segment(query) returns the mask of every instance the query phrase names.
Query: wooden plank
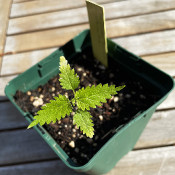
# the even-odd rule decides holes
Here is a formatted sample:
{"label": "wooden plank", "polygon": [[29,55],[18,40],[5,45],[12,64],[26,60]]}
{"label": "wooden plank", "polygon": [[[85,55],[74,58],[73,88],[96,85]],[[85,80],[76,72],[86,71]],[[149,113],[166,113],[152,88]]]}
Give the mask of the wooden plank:
{"label": "wooden plank", "polygon": [[0,78],[0,101],[8,99],[7,98],[5,95],[4,91],[5,87],[9,81],[16,77],[16,75],[11,75],[13,76],[1,77]]}
{"label": "wooden plank", "polygon": [[[175,99],[174,101],[175,97],[175,89],[174,89],[167,98],[161,105],[160,103],[160,107],[159,105],[157,109],[160,110],[161,110],[169,108],[175,108]],[[175,82],[175,79],[174,80]]]}
{"label": "wooden plank", "polygon": [[9,49],[11,53],[12,52],[20,52],[34,50],[42,49],[47,48],[56,47],[60,46],[64,44],[75,36],[83,30],[88,28],[88,26],[86,23],[85,25],[81,25],[74,27],[68,26],[70,27],[65,27],[58,29],[49,30],[31,33],[24,34],[20,35],[11,36],[7,37],[6,42],[5,52],[8,52]]}
{"label": "wooden plank", "polygon": [[[106,13],[106,20],[112,19],[116,19],[106,23],[111,26],[109,27],[114,29],[110,33],[115,31],[117,35],[121,36],[131,34],[134,32],[139,33],[147,31],[151,31],[175,28],[175,23],[174,25],[175,17],[175,10],[171,10],[154,14],[144,15],[143,16],[145,7],[144,4],[137,2],[139,1],[133,1],[137,4],[132,5],[137,9],[141,10],[136,14],[137,10],[133,10],[133,8],[130,8],[131,4],[130,5],[131,1],[123,1],[128,3],[126,9],[130,11],[123,14],[123,8],[118,9],[117,4],[118,6],[119,2],[107,4],[104,5]],[[88,22],[87,12],[86,8],[79,8],[77,9],[73,9],[62,11],[55,12],[24,17],[11,19],[9,22],[8,35],[35,31],[49,29],[66,26],[84,23]],[[129,15],[134,15],[142,15],[142,16],[118,19],[115,18],[123,17]],[[146,1],[149,11],[153,11],[150,5],[152,1]],[[154,7],[154,12],[156,12],[158,8]],[[141,31],[137,31],[139,26]],[[138,3],[143,5],[139,7]],[[175,2],[174,7],[175,9]],[[133,14],[131,13],[136,12]],[[150,4],[147,3],[150,2]],[[146,22],[149,21],[149,23]]]}
{"label": "wooden plank", "polygon": [[1,75],[18,74],[23,72],[41,60],[49,55],[58,48],[52,48],[50,49],[37,50],[35,51],[22,53],[11,55],[4,56],[3,60],[2,65]]}
{"label": "wooden plank", "polygon": [[1,140],[0,147],[1,150],[0,155],[0,165],[4,165],[8,164],[19,163],[30,161],[33,161],[47,159],[54,158],[58,157],[56,155],[38,134],[33,130],[35,129],[26,130],[28,129],[25,129],[21,130],[16,130],[12,131],[0,132],[0,136]]}
{"label": "wooden plank", "polygon": [[167,147],[150,149],[135,151],[130,152],[130,153],[123,158],[112,170],[112,171],[106,174],[107,175],[115,175],[113,174],[122,175],[165,175],[163,174],[169,175],[173,175],[175,171],[175,156],[174,158],[175,152],[175,146],[171,146],[173,147]]}
{"label": "wooden plank", "polygon": [[0,25],[1,23],[0,32],[0,71],[1,69],[2,55],[4,50],[4,46],[6,37],[6,33],[8,21],[9,15],[11,4],[11,0],[6,0],[4,3],[4,0],[0,0]]}
{"label": "wooden plank", "polygon": [[[137,175],[174,175],[175,169],[175,157],[174,159],[175,151],[175,147],[173,146],[171,147],[156,148],[152,149],[144,150],[132,151],[119,161],[115,167],[108,173],[105,175],[132,175],[130,174]],[[55,175],[61,174],[68,175],[84,175],[84,173],[79,173],[72,170],[67,167],[59,160],[50,160],[52,161],[48,161],[32,163],[17,165],[10,166],[4,167],[0,167],[0,174],[7,175],[15,175],[20,173],[20,175],[46,175],[50,174]]]}
{"label": "wooden plank", "polygon": [[[62,45],[72,38],[77,34],[88,27],[88,26],[89,25],[86,24],[82,25],[78,25],[75,27],[70,27],[72,26],[62,28],[43,31],[24,34],[12,36],[8,36],[6,40],[6,43],[5,52],[22,52],[32,50],[36,50],[45,48],[56,47]],[[171,52],[175,51],[175,41],[173,36],[175,36],[175,29],[172,30],[164,31],[144,34],[135,36],[124,37],[113,39],[113,40],[132,52],[139,55],[145,55],[161,53],[167,52]],[[115,27],[115,32],[111,27],[107,21],[107,34],[108,38],[119,37],[122,32],[122,36],[124,35],[122,31],[117,32]],[[139,32],[142,28],[143,27],[137,26],[136,27],[134,31],[130,29],[132,34]],[[150,31],[148,27],[145,31]],[[128,34],[129,29],[128,27],[128,31],[124,34]]]}
{"label": "wooden plank", "polygon": [[156,147],[164,145],[170,145],[175,144],[175,126],[174,128],[175,120],[175,110],[170,110],[168,111],[163,111],[154,113],[153,116],[149,122],[140,138],[135,147],[135,148],[140,149],[138,148],[152,147]]}
{"label": "wooden plank", "polygon": [[0,126],[0,130],[5,130],[17,128],[25,127],[29,124],[28,123],[24,118],[14,106],[11,102],[7,101],[8,102],[1,102],[0,104],[1,118],[1,122],[2,124]]}
{"label": "wooden plank", "polygon": [[171,75],[171,76],[175,76],[175,52],[169,52],[171,53],[166,53],[158,54],[154,55],[144,56],[142,58],[155,66],[167,73]]}
{"label": "wooden plank", "polygon": [[175,38],[174,40],[175,34],[175,30],[168,30],[166,31],[158,32],[145,34],[134,36],[124,37],[113,39],[113,41],[124,47],[126,49],[138,55],[145,55],[161,53],[167,52],[171,52],[175,51]]}
{"label": "wooden plank", "polygon": [[[112,16],[114,15],[119,17],[124,16],[129,16],[139,14],[143,14],[161,11],[169,10],[174,8],[175,4],[174,0],[166,0],[165,4],[164,1],[160,0],[142,0],[142,3],[140,3],[136,0],[125,1],[117,0],[95,0],[94,2],[102,4],[103,3],[108,3],[112,2],[121,1],[122,2],[119,2],[107,5],[104,5],[107,14],[109,12],[108,8],[109,9],[113,12]],[[50,12],[60,10],[80,7],[85,6],[85,2],[76,0],[72,1],[71,0],[61,1],[57,2],[53,0],[45,0],[43,4],[43,0],[36,0],[38,1],[24,2],[26,3],[13,4],[12,8],[11,17],[27,16],[33,14],[31,15],[42,13]]]}
{"label": "wooden plank", "polygon": [[[4,56],[3,59],[1,73],[0,75],[6,76],[12,74],[16,74],[24,72],[26,70],[39,61],[44,58],[55,50],[57,48],[50,48],[52,49],[47,49],[32,51],[21,53],[10,55]],[[169,52],[171,53],[166,53],[158,54],[154,55],[144,56],[142,58],[160,69],[164,71],[172,76],[175,76],[175,52]]]}
{"label": "wooden plank", "polygon": [[[38,0],[36,1],[30,1],[22,3],[16,3],[12,5],[11,14],[10,18],[15,17],[17,17],[31,15],[42,13],[50,12],[55,11],[68,9],[81,7],[86,5],[84,0],[73,0],[75,1],[69,0],[60,1],[50,0],[44,0],[44,3],[43,0]],[[101,4],[102,3],[106,3],[113,2],[116,0],[95,0],[93,1]]]}

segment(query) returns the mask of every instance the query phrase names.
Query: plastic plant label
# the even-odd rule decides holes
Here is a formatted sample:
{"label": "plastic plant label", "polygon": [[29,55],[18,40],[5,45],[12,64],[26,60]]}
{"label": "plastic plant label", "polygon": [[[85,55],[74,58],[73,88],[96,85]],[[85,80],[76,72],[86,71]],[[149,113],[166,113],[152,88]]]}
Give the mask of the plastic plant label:
{"label": "plastic plant label", "polygon": [[96,59],[97,59],[103,64],[107,67],[108,66],[108,62],[107,51],[108,53],[107,46],[106,32],[105,25],[104,8],[101,6],[95,3],[88,0],[86,0],[86,2],[88,14],[90,26],[90,30],[92,46],[93,54]]}

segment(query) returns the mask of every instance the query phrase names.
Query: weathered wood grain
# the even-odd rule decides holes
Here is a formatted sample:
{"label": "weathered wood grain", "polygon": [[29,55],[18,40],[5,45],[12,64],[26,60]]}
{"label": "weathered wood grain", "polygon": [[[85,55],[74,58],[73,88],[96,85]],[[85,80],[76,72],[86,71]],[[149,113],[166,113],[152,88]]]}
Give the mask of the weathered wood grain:
{"label": "weathered wood grain", "polygon": [[[45,49],[32,51],[21,53],[10,55],[4,56],[3,59],[1,73],[0,75],[6,75],[22,73],[23,72],[39,61],[44,58],[55,50],[56,50],[56,48],[52,48],[50,49]],[[175,52],[169,52],[171,53],[166,53],[158,54],[154,55],[144,56],[142,58],[160,69],[164,71],[172,76],[175,76]]]}
{"label": "weathered wood grain", "polygon": [[[118,9],[118,2],[114,3],[104,5],[106,12],[106,19],[114,19],[107,23],[108,28],[114,29],[109,31],[113,33],[116,32],[116,35],[122,36],[123,35],[128,35],[134,33],[139,33],[147,31],[149,32],[152,31],[175,28],[175,10],[172,10],[158,13],[133,17],[124,18],[115,20],[116,18],[123,17],[126,15],[123,11],[123,7]],[[85,23],[89,22],[88,21],[87,11],[86,8],[79,8],[77,9],[73,9],[55,12],[24,17],[11,19],[9,22],[8,35],[13,34],[28,32],[40,30],[51,29],[53,28]],[[138,3],[143,5],[140,9],[137,4],[135,6],[140,10],[137,15],[140,14],[144,14],[144,10],[145,8],[144,3]],[[131,5],[131,1],[127,1],[130,8]],[[132,10],[131,12],[136,14],[137,10],[136,11]],[[140,31],[137,31],[139,26]],[[151,8],[146,8],[151,10]],[[155,7],[155,12],[157,9]],[[174,5],[175,7],[175,2]]]}
{"label": "weathered wood grain", "polygon": [[171,52],[175,51],[175,39],[174,41],[175,34],[175,30],[166,30],[168,31],[164,31],[158,32],[150,33],[139,35],[134,36],[124,37],[113,39],[113,41],[119,44],[128,50],[138,55],[145,55],[161,53],[167,52]]}
{"label": "weathered wood grain", "polygon": [[6,33],[8,22],[9,14],[12,0],[6,0],[5,4],[3,0],[0,0],[0,25],[1,23],[0,32],[0,71],[1,69],[2,55],[4,50],[4,46],[6,37]]}
{"label": "weathered wood grain", "polygon": [[121,160],[112,170],[111,172],[107,173],[107,175],[116,175],[114,174],[121,175],[173,175],[175,171],[175,156],[174,158],[175,152],[175,146],[171,146],[173,147],[167,147],[150,149],[135,151],[133,151],[131,152],[122,159]]}
{"label": "weathered wood grain", "polygon": [[37,50],[35,51],[22,53],[10,55],[4,56],[2,64],[1,74],[0,75],[14,74],[18,74],[23,72],[41,60],[49,55],[58,48],[52,48],[50,49]]}
{"label": "weathered wood grain", "polygon": [[[40,49],[55,47],[62,45],[72,38],[77,34],[88,27],[88,26],[89,25],[86,24],[82,25],[78,25],[75,27],[64,27],[62,28],[43,31],[24,34],[12,36],[8,36],[6,40],[6,43],[5,52],[21,52]],[[116,42],[132,52],[139,55],[157,54],[158,53],[171,52],[175,51],[175,41],[173,36],[175,36],[175,29],[172,30],[164,31],[144,34],[133,36],[124,37],[112,39]],[[107,24],[107,35],[109,38],[118,37],[117,33],[116,32],[110,33],[111,29]],[[138,31],[139,31],[141,27],[137,26]]]}
{"label": "weathered wood grain", "polygon": [[[169,95],[165,101],[161,104],[160,103],[160,107],[159,105],[157,109],[159,110],[163,110],[169,108],[175,108],[175,88]],[[174,80],[175,82],[175,79]]]}
{"label": "weathered wood grain", "polygon": [[10,49],[10,52],[20,52],[34,50],[42,49],[47,48],[56,47],[60,46],[64,44],[75,36],[83,30],[88,28],[89,27],[86,23],[85,25],[78,25],[75,27],[70,26],[57,29],[43,31],[30,33],[12,36],[7,37],[6,42],[5,52],[8,52]]}
{"label": "weathered wood grain", "polygon": [[[133,174],[134,175],[174,175],[175,169],[175,157],[174,159],[175,151],[175,147],[173,146],[171,147],[167,147],[150,149],[144,150],[132,151],[119,161],[115,167],[108,173],[105,175],[117,175],[129,175]],[[52,160],[50,161],[38,162],[21,165],[16,165],[5,167],[0,167],[0,174],[7,175],[12,175],[16,174],[25,175],[50,175],[48,174],[56,175],[61,174],[70,175],[86,175],[83,173],[78,173],[72,170],[67,167],[59,160]]]}
{"label": "weathered wood grain", "polygon": [[171,53],[166,53],[158,54],[154,55],[144,56],[142,58],[155,66],[161,70],[162,70],[172,76],[175,76],[175,52],[169,52]]}
{"label": "weathered wood grain", "polygon": [[[73,0],[75,1],[69,0],[60,1],[50,0],[37,0],[35,1],[30,1],[22,3],[15,3],[12,5],[11,14],[10,18],[15,17],[17,17],[31,15],[42,13],[50,12],[55,11],[68,9],[81,7],[86,5],[84,0]],[[116,0],[95,0],[93,1],[101,4],[102,3],[106,3],[113,2]]]}
{"label": "weathered wood grain", "polygon": [[[175,2],[172,0],[166,0],[165,4],[164,1],[160,0],[142,0],[142,3],[138,3],[140,2],[136,0],[125,1],[117,0],[96,0],[94,1],[101,4],[104,3],[109,3],[111,2],[122,1],[117,3],[106,5],[107,6],[104,5],[107,12],[108,7],[109,7],[115,16],[128,16],[132,15],[149,13],[168,10],[173,9],[175,6]],[[73,1],[69,0],[63,1],[45,0],[44,4],[42,0],[36,0],[38,1],[24,2],[26,3],[13,4],[12,8],[11,17],[15,17],[31,15],[42,13],[50,12],[59,10],[75,8],[85,6],[85,4],[83,0],[75,0]]]}
{"label": "weathered wood grain", "polygon": [[7,99],[7,97],[5,95],[4,91],[5,87],[9,81],[16,77],[16,75],[11,75],[13,76],[1,77],[0,78],[0,101]]}
{"label": "weathered wood grain", "polygon": [[0,153],[0,165],[19,163],[30,161],[34,161],[46,159],[54,158],[58,157],[56,155],[38,134],[33,130],[35,129],[26,130],[28,129],[25,129],[21,130],[16,130],[12,131],[0,132],[0,136],[1,140],[0,147],[1,152]]}
{"label": "weathered wood grain", "polygon": [[14,106],[11,102],[7,101],[8,102],[1,102],[0,105],[0,117],[1,121],[0,130],[5,130],[18,128],[23,127],[25,127],[29,124],[28,123],[24,118]]}
{"label": "weathered wood grain", "polygon": [[135,147],[136,148],[155,147],[166,145],[168,145],[175,144],[175,126],[174,128],[175,120],[175,110],[168,110],[170,111],[166,111],[156,112],[153,114],[153,116],[149,122],[140,138]]}

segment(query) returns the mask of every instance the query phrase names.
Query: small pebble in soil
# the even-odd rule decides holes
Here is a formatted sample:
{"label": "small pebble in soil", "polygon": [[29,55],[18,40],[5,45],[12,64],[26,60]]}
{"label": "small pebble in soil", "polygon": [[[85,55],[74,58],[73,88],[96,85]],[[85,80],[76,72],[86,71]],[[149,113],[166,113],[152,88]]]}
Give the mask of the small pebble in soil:
{"label": "small pebble in soil", "polygon": [[74,134],[71,135],[73,136],[71,137],[76,138],[76,135]]}
{"label": "small pebble in soil", "polygon": [[79,152],[79,148],[75,148],[74,152],[75,151],[77,154]]}
{"label": "small pebble in soil", "polygon": [[109,78],[113,78],[114,76],[114,74],[110,73],[109,76]]}
{"label": "small pebble in soil", "polygon": [[61,124],[61,120],[60,121],[59,119],[58,124]]}
{"label": "small pebble in soil", "polygon": [[53,88],[51,89],[53,93],[55,91],[55,87],[51,87]]}
{"label": "small pebble in soil", "polygon": [[93,139],[92,138],[88,138],[87,141],[88,143],[92,144],[93,143]]}
{"label": "small pebble in soil", "polygon": [[97,134],[95,137],[95,140],[98,140],[99,136]]}
{"label": "small pebble in soil", "polygon": [[116,112],[116,109],[114,108],[113,107],[112,112]]}
{"label": "small pebble in soil", "polygon": [[27,95],[30,96],[31,95],[31,91],[27,91]]}
{"label": "small pebble in soil", "polygon": [[32,102],[34,100],[34,96],[30,96],[30,101]]}
{"label": "small pebble in soil", "polygon": [[61,132],[59,130],[58,135],[61,135]]}
{"label": "small pebble in soil", "polygon": [[114,102],[118,102],[119,101],[119,97],[115,96],[117,97],[114,97]]}
{"label": "small pebble in soil", "polygon": [[75,112],[72,112],[71,115],[74,116],[75,114]]}
{"label": "small pebble in soil", "polygon": [[37,99],[35,99],[33,103],[33,106],[37,107],[41,105],[43,105],[43,99],[39,98]]}
{"label": "small pebble in soil", "polygon": [[132,96],[130,94],[126,94],[125,96],[126,98],[130,98]]}
{"label": "small pebble in soil", "polygon": [[52,93],[53,98],[55,95],[55,93]]}
{"label": "small pebble in soil", "polygon": [[99,115],[99,119],[102,121],[103,120],[103,116],[101,115]]}
{"label": "small pebble in soil", "polygon": [[68,93],[66,91],[65,95],[68,99]]}
{"label": "small pebble in soil", "polygon": [[75,132],[76,132],[76,129],[73,128],[72,131]]}
{"label": "small pebble in soil", "polygon": [[83,75],[84,76],[88,75],[84,72]]}
{"label": "small pebble in soil", "polygon": [[146,98],[142,93],[140,96],[141,99],[146,99]]}
{"label": "small pebble in soil", "polygon": [[75,146],[75,142],[73,141],[72,140],[69,144],[70,147],[74,148]]}
{"label": "small pebble in soil", "polygon": [[99,68],[103,70],[105,70],[106,69],[104,65],[99,65]]}
{"label": "small pebble in soil", "polygon": [[42,88],[39,87],[38,90],[38,92],[41,92]]}
{"label": "small pebble in soil", "polygon": [[44,98],[44,95],[42,94],[38,97],[40,98]]}
{"label": "small pebble in soil", "polygon": [[80,66],[77,70],[78,72],[82,71],[82,68]]}
{"label": "small pebble in soil", "polygon": [[93,146],[96,147],[97,145],[97,143],[93,143]]}
{"label": "small pebble in soil", "polygon": [[80,156],[83,157],[87,157],[87,155],[83,153],[82,152]]}
{"label": "small pebble in soil", "polygon": [[63,125],[65,126],[66,129],[67,127],[67,125]]}

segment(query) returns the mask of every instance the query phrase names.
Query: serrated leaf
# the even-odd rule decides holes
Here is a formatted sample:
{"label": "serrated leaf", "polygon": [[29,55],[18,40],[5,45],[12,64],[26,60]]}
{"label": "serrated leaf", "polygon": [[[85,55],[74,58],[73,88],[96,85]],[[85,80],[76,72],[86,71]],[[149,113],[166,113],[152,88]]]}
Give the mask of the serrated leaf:
{"label": "serrated leaf", "polygon": [[83,110],[87,109],[88,110],[91,108],[89,107],[96,108],[96,105],[101,106],[101,102],[105,103],[106,101],[106,99],[110,99],[112,96],[110,95],[114,95],[117,94],[116,90],[115,85],[108,86],[108,84],[103,85],[103,87],[100,83],[99,85],[90,87],[89,86],[84,89],[84,88],[81,89],[77,91],[76,90],[75,97],[72,101],[76,101],[78,108]]}
{"label": "serrated leaf", "polygon": [[126,85],[124,85],[116,87],[116,91],[119,91],[123,89]]}
{"label": "serrated leaf", "polygon": [[80,130],[84,132],[82,133],[87,135],[85,136],[92,138],[94,134],[93,122],[91,118],[92,118],[92,117],[88,111],[86,111],[78,110],[73,117],[73,123],[77,125],[77,127],[80,127]]}
{"label": "serrated leaf", "polygon": [[57,121],[55,120],[60,120],[60,119],[65,117],[65,116],[70,114],[72,112],[72,108],[71,104],[67,98],[63,95],[59,95],[58,97],[55,97],[55,100],[50,100],[50,103],[48,103],[44,106],[42,106],[42,110],[38,111],[36,116],[34,118],[35,120],[27,127],[30,128],[38,124],[43,125],[46,123],[48,124],[52,122],[54,123]]}
{"label": "serrated leaf", "polygon": [[78,86],[80,82],[78,75],[75,73],[74,69],[71,69],[69,64],[68,64],[66,59],[64,58],[66,57],[61,56],[60,59],[60,72],[61,70],[60,76],[60,80],[59,78],[60,84],[63,86],[61,87],[67,90],[75,90]]}

